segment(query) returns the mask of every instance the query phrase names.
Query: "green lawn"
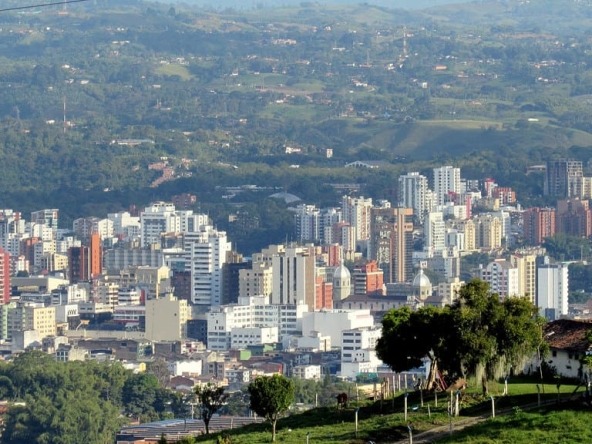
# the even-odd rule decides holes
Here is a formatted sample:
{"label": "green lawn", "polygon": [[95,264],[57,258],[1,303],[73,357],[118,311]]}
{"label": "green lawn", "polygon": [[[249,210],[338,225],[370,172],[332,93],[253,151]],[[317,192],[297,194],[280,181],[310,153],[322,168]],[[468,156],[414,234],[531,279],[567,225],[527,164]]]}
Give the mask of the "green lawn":
{"label": "green lawn", "polygon": [[[360,403],[358,414],[358,433],[355,429],[355,404],[344,410],[333,408],[318,408],[284,418],[278,424],[277,442],[298,444],[305,443],[307,435],[310,443],[345,444],[360,444],[370,441],[385,443],[408,437],[407,424],[411,424],[416,435],[439,426],[446,426],[449,422],[447,404],[450,394],[440,393],[437,407],[433,395],[425,394],[423,406],[418,392],[408,394],[408,415],[406,421],[404,415],[404,396],[400,392],[396,398],[374,403]],[[515,434],[525,433],[531,427],[545,431],[551,427],[539,427],[543,424],[556,422],[566,426],[559,429],[565,431],[568,425],[576,436],[589,437],[592,433],[585,421],[585,412],[579,411],[576,406],[567,411],[534,413],[524,411],[519,407],[537,402],[536,383],[517,382],[509,384],[509,396],[501,396],[504,384],[492,383],[489,388],[496,400],[497,419],[486,421],[498,428],[511,427]],[[455,422],[474,416],[489,415],[491,411],[490,397],[484,397],[479,393],[480,387],[474,385],[468,388],[462,398],[460,417],[453,419],[453,429]],[[270,443],[271,429],[268,423],[262,423],[228,431],[232,444]],[[557,387],[547,383],[541,401],[550,400],[553,408],[557,399]],[[512,441],[512,434],[504,441],[463,441],[453,440],[444,442],[488,443],[507,442],[525,443],[534,441]],[[561,395],[565,400],[575,389],[575,385],[565,384],[560,386]],[[558,442],[592,442],[592,438],[585,441],[552,441],[560,432],[549,434],[550,441],[537,436],[539,443]],[[202,437],[198,442],[216,443],[217,434],[210,438]],[[464,436],[460,431],[454,433],[453,438]],[[504,411],[511,412],[502,417]],[[500,435],[498,431],[491,436]]]}
{"label": "green lawn", "polygon": [[518,410],[512,414],[497,417],[453,434],[452,436],[437,440],[438,443],[453,443],[460,444],[464,443],[477,444],[520,444],[543,443],[547,444],[560,443],[564,444],[573,443],[592,443],[592,428],[590,424],[591,413],[590,409],[584,410],[579,406],[574,406],[570,409],[544,412],[526,412]]}

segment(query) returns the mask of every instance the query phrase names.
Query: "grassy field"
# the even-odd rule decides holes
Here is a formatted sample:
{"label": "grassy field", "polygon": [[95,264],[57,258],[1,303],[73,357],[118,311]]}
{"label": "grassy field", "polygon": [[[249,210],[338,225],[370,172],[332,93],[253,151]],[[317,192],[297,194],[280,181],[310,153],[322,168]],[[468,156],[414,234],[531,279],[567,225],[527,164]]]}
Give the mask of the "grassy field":
{"label": "grassy field", "polygon": [[509,415],[497,417],[455,433],[451,436],[437,440],[438,443],[475,444],[520,444],[543,443],[547,444],[560,443],[564,444],[573,443],[592,443],[592,427],[590,427],[590,409],[583,410],[580,406],[574,405],[571,409],[561,410],[553,410],[541,412],[526,412],[518,410]]}
{"label": "grassy field", "polygon": [[[340,443],[361,444],[371,440],[377,443],[387,443],[408,438],[407,424],[412,424],[415,435],[449,423],[451,419],[453,430],[456,422],[475,416],[489,415],[491,411],[490,397],[483,397],[479,392],[480,388],[475,385],[466,390],[461,399],[461,414],[459,418],[450,418],[447,409],[448,394],[439,394],[437,406],[434,396],[425,394],[422,407],[419,392],[410,393],[408,397],[408,415],[406,421],[404,413],[404,397],[401,392],[393,399],[372,403],[361,403],[342,410],[334,408],[318,408],[284,418],[279,422],[277,442],[299,444],[307,442],[334,444]],[[592,429],[586,423],[585,416],[591,413],[578,411],[578,406],[569,406],[569,410],[553,412],[526,412],[522,407],[537,402],[537,389],[535,383],[517,381],[508,385],[508,396],[503,396],[503,383],[492,383],[489,390],[496,400],[497,417],[475,427],[475,436],[489,430],[487,426],[493,427],[492,438],[485,437],[479,441],[471,441],[473,432],[454,432],[453,439],[441,442],[518,443],[537,442],[511,440],[522,434],[532,436],[529,431],[531,427],[535,430],[546,430],[552,427],[543,424],[560,424],[564,434],[570,429],[573,436],[588,437],[588,441],[553,441],[561,432],[550,434],[548,439],[537,437],[538,442],[591,442]],[[268,423],[261,423],[226,432],[233,444],[270,443],[271,429]],[[550,401],[553,408],[558,397],[558,391],[555,385],[544,385],[545,394],[541,393],[541,401]],[[575,385],[564,384],[559,387],[560,396],[566,399],[573,393]],[[503,437],[498,430],[511,427],[513,433],[502,441],[491,440]],[[199,442],[216,443],[217,434],[210,437],[202,437]],[[356,408],[358,408],[358,427],[357,434],[355,424]]]}
{"label": "grassy field", "polygon": [[171,76],[178,76],[182,80],[186,81],[187,80],[191,80],[193,77],[185,66],[177,64],[161,64],[155,70],[156,75]]}

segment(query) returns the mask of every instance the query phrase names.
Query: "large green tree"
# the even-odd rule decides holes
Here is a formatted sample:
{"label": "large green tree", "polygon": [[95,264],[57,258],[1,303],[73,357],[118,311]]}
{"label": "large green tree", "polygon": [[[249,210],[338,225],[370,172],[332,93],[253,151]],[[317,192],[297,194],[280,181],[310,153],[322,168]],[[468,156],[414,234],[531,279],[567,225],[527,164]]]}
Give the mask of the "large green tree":
{"label": "large green tree", "polygon": [[454,304],[443,308],[424,308],[414,311],[407,307],[390,311],[383,319],[383,333],[377,345],[378,356],[396,371],[403,371],[419,366],[425,358],[430,361],[430,373],[426,385],[429,389],[433,388],[437,371],[442,370],[451,377],[481,376],[484,392],[487,393],[487,382],[494,377],[516,370],[542,345],[542,322],[537,313],[537,309],[527,298],[513,297],[501,301],[497,294],[492,294],[487,283],[479,280],[473,280],[462,287]]}
{"label": "large green tree", "polygon": [[250,396],[250,405],[252,410],[258,415],[264,418],[272,424],[272,441],[275,442],[276,434],[276,425],[278,420],[289,408],[294,401],[294,385],[291,380],[281,375],[276,375],[270,376],[263,376],[257,377],[254,381],[249,384],[248,389]]}

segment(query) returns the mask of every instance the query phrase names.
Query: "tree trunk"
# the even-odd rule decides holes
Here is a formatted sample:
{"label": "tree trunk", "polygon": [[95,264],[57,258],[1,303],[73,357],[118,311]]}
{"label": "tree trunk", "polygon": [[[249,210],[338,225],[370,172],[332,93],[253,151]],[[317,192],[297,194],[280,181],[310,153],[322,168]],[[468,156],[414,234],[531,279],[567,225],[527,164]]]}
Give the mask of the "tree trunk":
{"label": "tree trunk", "polygon": [[436,359],[432,359],[431,361],[429,373],[426,381],[425,382],[425,388],[426,390],[430,390],[435,389],[435,385],[438,372],[438,364]]}
{"label": "tree trunk", "polygon": [[208,418],[207,421],[204,417],[205,434],[208,435],[209,435],[209,424],[210,420]]}
{"label": "tree trunk", "polygon": [[483,395],[486,396],[488,395],[488,381],[487,376],[485,370],[484,372],[481,379]]}
{"label": "tree trunk", "polygon": [[272,420],[272,442],[275,442],[276,436],[276,427],[277,419],[273,419],[275,420]]}

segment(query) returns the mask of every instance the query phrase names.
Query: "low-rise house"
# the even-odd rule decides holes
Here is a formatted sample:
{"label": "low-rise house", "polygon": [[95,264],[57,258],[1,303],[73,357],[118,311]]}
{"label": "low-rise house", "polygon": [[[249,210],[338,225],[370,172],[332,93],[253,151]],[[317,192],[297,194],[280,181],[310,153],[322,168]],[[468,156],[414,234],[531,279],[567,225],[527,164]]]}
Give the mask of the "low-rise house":
{"label": "low-rise house", "polygon": [[546,363],[556,371],[558,375],[574,378],[582,378],[584,369],[581,360],[587,353],[592,351],[592,347],[586,336],[592,329],[592,322],[561,319],[546,324],[543,331],[544,337],[550,349],[550,353],[545,359]]}

